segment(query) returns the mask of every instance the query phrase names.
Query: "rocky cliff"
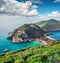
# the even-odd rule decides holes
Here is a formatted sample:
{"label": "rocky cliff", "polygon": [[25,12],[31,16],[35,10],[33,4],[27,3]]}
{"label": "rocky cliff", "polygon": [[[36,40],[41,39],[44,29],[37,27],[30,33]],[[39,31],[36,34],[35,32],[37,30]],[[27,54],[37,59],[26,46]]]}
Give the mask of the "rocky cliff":
{"label": "rocky cliff", "polygon": [[35,40],[36,38],[40,38],[42,36],[47,32],[35,24],[26,24],[24,25],[23,25],[17,29],[16,28],[13,32],[9,32],[8,37],[7,38],[12,40],[13,43],[17,43],[29,41],[29,42]]}

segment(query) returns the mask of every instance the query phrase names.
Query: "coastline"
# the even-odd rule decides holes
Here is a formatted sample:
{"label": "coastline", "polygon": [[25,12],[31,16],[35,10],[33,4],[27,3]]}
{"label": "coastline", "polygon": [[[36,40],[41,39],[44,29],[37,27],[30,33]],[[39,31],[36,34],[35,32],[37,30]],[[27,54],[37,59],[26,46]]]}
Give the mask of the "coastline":
{"label": "coastline", "polygon": [[44,45],[47,45],[47,42],[41,39],[36,39],[36,41],[40,42]]}
{"label": "coastline", "polygon": [[49,39],[54,40],[56,40],[48,36],[44,36],[47,37]]}
{"label": "coastline", "polygon": [[54,30],[49,30],[48,32],[60,31],[60,29],[56,29]]}

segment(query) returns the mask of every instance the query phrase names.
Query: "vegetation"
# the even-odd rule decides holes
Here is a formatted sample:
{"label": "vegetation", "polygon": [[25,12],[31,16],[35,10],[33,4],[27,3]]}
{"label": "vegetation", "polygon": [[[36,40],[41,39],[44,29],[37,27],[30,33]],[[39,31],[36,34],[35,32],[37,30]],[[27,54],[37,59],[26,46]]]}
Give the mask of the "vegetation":
{"label": "vegetation", "polygon": [[37,25],[44,29],[49,30],[47,31],[54,30],[60,30],[60,21],[54,20],[55,19],[50,19],[50,20],[39,22],[38,21]]}
{"label": "vegetation", "polygon": [[57,42],[54,43],[56,44],[44,46],[39,46],[29,47],[29,48],[18,51],[9,52],[4,55],[1,55],[0,58],[0,63],[60,63],[60,43],[57,44]]}
{"label": "vegetation", "polygon": [[[8,52],[5,54],[4,55],[0,55],[0,63],[60,63],[60,41],[52,41],[54,42],[50,42],[47,46],[38,46],[30,47],[26,49],[20,50],[18,51]],[[30,24],[26,24],[20,27],[11,33],[10,36],[15,38],[15,39],[17,38],[21,38],[22,34],[24,36],[26,36],[27,33],[28,38],[33,36],[33,39],[34,38],[38,36],[38,38],[40,34],[42,37],[42,35],[45,31],[46,30],[49,30],[47,31],[52,30],[56,30],[60,29],[60,22],[53,19],[50,20],[37,23],[37,25],[35,24],[30,25],[32,24],[28,25]],[[44,30],[42,29],[46,29]],[[43,33],[41,33],[42,31]],[[32,36],[30,36],[31,34]],[[32,33],[33,32],[35,33]]]}

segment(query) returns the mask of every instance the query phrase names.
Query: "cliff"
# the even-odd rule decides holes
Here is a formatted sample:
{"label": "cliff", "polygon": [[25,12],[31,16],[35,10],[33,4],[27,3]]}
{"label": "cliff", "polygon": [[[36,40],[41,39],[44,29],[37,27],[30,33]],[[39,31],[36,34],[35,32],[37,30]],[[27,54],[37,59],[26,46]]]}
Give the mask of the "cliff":
{"label": "cliff", "polygon": [[8,37],[8,38],[12,40],[13,43],[25,42],[28,41],[26,42],[30,41],[28,42],[35,40],[36,38],[40,38],[42,36],[47,32],[38,26],[39,25],[33,24],[25,24],[23,25],[17,29],[16,28],[13,32],[9,32]]}

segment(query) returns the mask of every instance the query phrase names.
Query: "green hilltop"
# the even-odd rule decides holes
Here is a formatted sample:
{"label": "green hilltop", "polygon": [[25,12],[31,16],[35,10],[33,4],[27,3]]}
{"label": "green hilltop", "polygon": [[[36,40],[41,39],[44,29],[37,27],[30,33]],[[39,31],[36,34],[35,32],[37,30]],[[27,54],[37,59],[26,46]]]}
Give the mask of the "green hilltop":
{"label": "green hilltop", "polygon": [[51,20],[42,21],[37,23],[37,25],[44,29],[49,31],[52,30],[60,30],[60,21],[55,20],[53,19],[49,19]]}

